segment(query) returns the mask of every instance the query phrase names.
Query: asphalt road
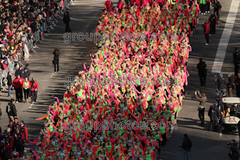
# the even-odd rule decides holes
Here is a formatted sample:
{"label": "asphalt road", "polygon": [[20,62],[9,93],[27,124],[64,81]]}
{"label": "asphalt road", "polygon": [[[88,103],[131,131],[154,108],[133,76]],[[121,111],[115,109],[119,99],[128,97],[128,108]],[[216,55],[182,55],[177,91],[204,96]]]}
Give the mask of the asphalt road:
{"label": "asphalt road", "polygon": [[[189,81],[189,85],[186,89],[186,96],[183,102],[183,109],[180,113],[178,119],[178,127],[173,133],[167,145],[166,151],[163,152],[162,157],[163,160],[179,160],[183,159],[183,152],[177,147],[181,143],[184,132],[188,134],[193,143],[192,151],[188,154],[191,160],[228,160],[227,154],[229,150],[226,144],[230,139],[234,139],[238,141],[238,137],[236,133],[223,134],[221,137],[220,134],[207,131],[209,118],[205,116],[207,122],[205,126],[199,126],[199,122],[197,114],[198,102],[194,97],[194,90],[200,90],[205,93],[208,98],[206,113],[210,105],[213,103],[216,96],[214,80],[215,73],[211,73],[212,66],[214,61],[218,45],[222,34],[229,10],[231,4],[231,0],[226,1],[220,0],[222,5],[221,20],[217,28],[217,32],[215,37],[210,37],[210,45],[205,47],[205,40],[201,24],[210,14],[200,16],[200,24],[197,25],[196,32],[190,39],[190,43],[192,47],[190,54],[188,65],[188,70],[190,74]],[[97,49],[93,41],[78,40],[71,37],[71,43],[64,43],[64,40],[68,40],[64,34],[65,26],[60,18],[58,25],[39,46],[37,53],[33,53],[29,64],[32,72],[31,77],[35,77],[39,84],[38,102],[33,105],[22,103],[16,103],[19,119],[24,120],[28,128],[30,139],[39,133],[40,129],[44,127],[42,122],[34,119],[44,116],[49,105],[53,102],[53,98],[57,96],[61,101],[65,88],[66,78],[77,76],[78,71],[83,69],[83,63],[91,64],[89,54],[95,53]],[[104,6],[104,0],[75,0],[74,5],[70,7],[70,12],[71,18],[70,27],[74,33],[93,33]],[[223,73],[233,72],[232,53],[235,46],[239,44],[240,40],[239,35],[240,30],[239,28],[240,16],[238,8],[238,13],[230,39],[225,59],[222,70]],[[196,67],[199,58],[204,58],[208,67],[207,86],[203,87],[199,86],[199,80]],[[2,92],[0,95],[1,106],[3,113],[0,126],[6,130],[8,119],[5,113],[5,108],[10,98],[7,97],[7,93]],[[61,48],[60,63],[60,73],[53,74],[53,69],[52,62],[53,57],[52,53],[55,47]],[[15,96],[13,90],[11,95]]]}

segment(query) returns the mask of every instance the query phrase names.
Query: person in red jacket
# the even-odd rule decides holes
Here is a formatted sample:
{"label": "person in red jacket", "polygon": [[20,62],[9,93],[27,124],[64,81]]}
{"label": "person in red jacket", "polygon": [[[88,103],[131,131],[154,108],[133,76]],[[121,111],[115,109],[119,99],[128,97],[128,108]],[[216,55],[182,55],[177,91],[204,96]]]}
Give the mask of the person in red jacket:
{"label": "person in red jacket", "polygon": [[209,45],[209,31],[210,25],[208,21],[206,19],[204,25],[202,22],[202,27],[204,27],[204,32],[206,40],[206,45]]}
{"label": "person in red jacket", "polygon": [[35,78],[32,78],[31,82],[30,80],[30,92],[31,102],[33,105],[33,102],[36,102],[38,89],[38,84]]}
{"label": "person in red jacket", "polygon": [[17,104],[19,100],[20,103],[23,99],[22,88],[22,86],[24,79],[19,76],[21,75],[17,75],[17,76],[14,80],[12,84],[12,87],[14,87],[16,96],[16,102]]}

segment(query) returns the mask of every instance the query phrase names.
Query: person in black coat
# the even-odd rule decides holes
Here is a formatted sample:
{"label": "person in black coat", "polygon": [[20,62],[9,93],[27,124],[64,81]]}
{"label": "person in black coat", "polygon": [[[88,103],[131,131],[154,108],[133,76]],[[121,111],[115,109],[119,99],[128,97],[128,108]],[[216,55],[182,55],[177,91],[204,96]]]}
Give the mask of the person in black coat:
{"label": "person in black coat", "polygon": [[216,28],[216,25],[218,25],[218,19],[213,10],[212,13],[209,18],[208,20],[210,24],[210,36],[212,36],[212,33],[215,37]]}
{"label": "person in black coat", "polygon": [[24,71],[22,67],[23,66],[19,66],[19,67],[15,72],[15,77],[17,77],[17,75],[21,75],[20,76],[22,79],[24,75]]}
{"label": "person in black coat", "polygon": [[240,55],[238,51],[238,47],[235,47],[235,51],[233,53],[233,63],[235,67],[235,71],[234,69],[235,73],[235,76],[237,76],[239,71],[240,57]]}
{"label": "person in black coat", "polygon": [[192,146],[192,143],[187,134],[184,134],[183,139],[182,145],[179,145],[179,147],[181,147],[184,151],[184,160],[188,160],[188,153],[190,150]]}
{"label": "person in black coat", "polygon": [[12,78],[12,73],[10,72],[8,72],[7,80],[8,90],[8,97],[12,96],[11,95],[10,90],[11,92]]}
{"label": "person in black coat", "polygon": [[24,69],[24,77],[21,77],[25,79],[26,77],[29,81],[29,77],[31,73],[29,69],[29,64],[27,63]]}
{"label": "person in black coat", "polygon": [[15,104],[15,101],[16,103],[15,99],[11,99],[6,108],[6,112],[8,116],[9,120],[9,124],[10,122],[14,122],[14,118],[18,117],[17,116],[17,112]]}
{"label": "person in black coat", "polygon": [[199,85],[204,86],[202,85],[206,86],[206,69],[207,65],[206,64],[202,59],[201,57],[199,60],[199,63],[197,65],[198,73],[200,80],[200,81],[201,84]]}
{"label": "person in black coat", "polygon": [[66,25],[65,32],[71,32],[72,31],[69,27],[70,17],[69,10],[68,8],[64,14],[63,21]]}
{"label": "person in black coat", "polygon": [[218,104],[217,100],[214,104],[215,105],[213,105],[209,108],[208,115],[210,118],[210,131],[214,130],[215,132],[217,129],[218,122],[220,119],[220,113],[218,105]]}
{"label": "person in black coat", "polygon": [[55,48],[54,53],[53,51],[54,57],[53,58],[54,70],[55,74],[57,72],[59,72],[59,60],[60,50],[57,46],[57,48]]}

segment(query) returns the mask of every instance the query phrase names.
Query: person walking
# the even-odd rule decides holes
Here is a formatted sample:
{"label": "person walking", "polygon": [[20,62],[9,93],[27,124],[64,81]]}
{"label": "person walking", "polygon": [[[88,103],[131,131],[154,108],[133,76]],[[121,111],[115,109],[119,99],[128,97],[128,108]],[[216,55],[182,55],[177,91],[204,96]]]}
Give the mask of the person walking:
{"label": "person walking", "polygon": [[25,79],[22,86],[23,86],[24,96],[25,103],[28,103],[28,100],[30,88],[30,81],[29,83],[28,78],[25,78]]}
{"label": "person walking", "polygon": [[240,55],[238,51],[238,47],[235,47],[235,51],[233,53],[233,62],[235,69],[234,68],[235,74],[235,76],[237,76],[239,71],[240,57]]}
{"label": "person walking", "polygon": [[22,157],[23,155],[24,147],[23,143],[24,145],[24,137],[22,133],[20,131],[18,127],[16,130],[12,135],[12,141],[14,148],[19,153],[19,157]]}
{"label": "person walking", "polygon": [[218,122],[220,119],[220,113],[218,105],[218,103],[219,102],[215,101],[214,105],[213,105],[209,108],[208,115],[210,118],[210,123],[209,130],[212,131],[212,130],[217,131],[217,128]]}
{"label": "person walking", "polygon": [[22,90],[22,86],[24,79],[19,76],[21,75],[17,75],[17,76],[14,80],[12,84],[12,87],[14,87],[16,96],[16,102],[17,104],[19,100],[20,103],[23,99]]}
{"label": "person walking", "polygon": [[30,81],[30,91],[31,103],[34,104],[32,103],[36,102],[37,98],[38,88],[38,84],[35,78],[31,78],[33,79]]}
{"label": "person walking", "polygon": [[203,85],[206,86],[206,79],[207,71],[206,69],[207,65],[206,64],[202,59],[201,57],[199,60],[199,63],[197,65],[198,73],[200,80],[200,85],[203,86]]}
{"label": "person walking", "polygon": [[15,104],[15,101],[16,103],[15,99],[11,99],[7,106],[6,107],[6,112],[7,114],[9,119],[9,123],[14,122],[14,118],[17,118],[17,112]]}
{"label": "person walking", "polygon": [[236,96],[239,97],[240,97],[240,74],[239,72],[237,76],[234,80],[234,83],[236,87]]}
{"label": "person walking", "polygon": [[8,97],[11,97],[11,93],[12,79],[12,73],[10,72],[8,72],[7,80],[8,90]]}
{"label": "person walking", "polygon": [[69,9],[66,9],[66,12],[64,14],[63,21],[66,25],[65,32],[71,32],[72,31],[69,26],[70,18]]}
{"label": "person walking", "polygon": [[22,78],[26,79],[26,77],[28,81],[31,74],[30,69],[29,71],[29,66],[28,62],[25,66],[24,70],[24,74]]}
{"label": "person walking", "polygon": [[214,14],[215,12],[219,21],[220,19],[220,12],[222,7],[219,1],[217,0],[215,0],[214,7]]}
{"label": "person walking", "polygon": [[211,35],[215,36],[216,29],[216,25],[218,25],[218,19],[215,14],[213,10],[212,13],[209,18],[208,20],[210,24],[210,36],[213,36]]}
{"label": "person walking", "polygon": [[57,46],[57,48],[55,48],[53,53],[54,55],[53,59],[54,69],[55,74],[56,72],[59,73],[59,60],[60,50]]}
{"label": "person walking", "polygon": [[206,13],[210,13],[210,4],[211,0],[206,0]]}
{"label": "person walking", "polygon": [[223,95],[227,92],[226,91],[227,80],[225,79],[224,78],[222,73],[220,73],[219,77],[216,82],[217,88],[218,86],[219,96],[223,96],[222,97],[226,95]]}
{"label": "person walking", "polygon": [[228,96],[231,97],[232,97],[232,90],[234,86],[233,79],[232,80],[232,75],[230,72],[228,75],[227,86]]}
{"label": "person walking", "polygon": [[206,7],[205,9],[206,5],[206,0],[200,0],[200,10],[202,15],[205,15],[205,13]]}
{"label": "person walking", "polygon": [[204,31],[206,42],[205,46],[206,45],[209,45],[209,36],[210,24],[206,19],[204,24],[203,22],[202,25],[203,29],[204,27]]}
{"label": "person walking", "polygon": [[188,155],[188,151],[189,153],[192,146],[192,143],[187,134],[184,134],[183,136],[183,140],[182,145],[179,145],[179,147],[181,147],[183,149],[184,153],[184,160],[189,160]]}
{"label": "person walking", "polygon": [[203,93],[198,92],[200,91],[196,91],[195,94],[196,97],[199,102],[198,112],[199,110],[198,115],[201,122],[200,126],[201,125],[204,125],[204,115],[205,109],[206,105],[205,107],[205,103],[207,100],[207,98],[205,94]]}

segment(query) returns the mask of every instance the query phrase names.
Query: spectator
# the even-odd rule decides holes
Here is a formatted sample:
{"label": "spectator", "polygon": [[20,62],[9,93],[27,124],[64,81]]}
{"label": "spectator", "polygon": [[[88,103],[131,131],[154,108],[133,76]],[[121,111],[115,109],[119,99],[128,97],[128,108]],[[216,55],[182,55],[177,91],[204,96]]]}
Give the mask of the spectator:
{"label": "spectator", "polygon": [[29,69],[29,64],[27,63],[24,69],[24,76],[22,78],[26,79],[26,77],[28,81],[29,79],[29,77],[31,73]]}
{"label": "spectator", "polygon": [[17,112],[15,104],[15,99],[11,99],[6,108],[6,112],[8,116],[9,120],[9,124],[11,122],[14,122],[14,118],[17,118]]}
{"label": "spectator", "polygon": [[206,69],[207,65],[206,64],[202,59],[201,57],[199,60],[199,63],[197,65],[198,73],[200,80],[200,85],[203,86],[203,85],[206,86],[206,73],[207,75]]}
{"label": "spectator", "polygon": [[15,71],[15,77],[17,77],[17,75],[20,75],[21,78],[25,77],[24,76],[23,72],[24,73],[23,67],[22,69],[22,66],[18,66],[20,67]]}
{"label": "spectator", "polygon": [[7,80],[8,90],[8,97],[11,97],[11,93],[10,90],[11,92],[12,80],[12,73],[10,72],[8,72]]}
{"label": "spectator", "polygon": [[219,21],[220,19],[220,12],[222,7],[219,1],[217,0],[215,0],[214,7],[214,14],[215,12]]}
{"label": "spectator", "polygon": [[210,36],[213,36],[211,35],[215,36],[216,29],[216,25],[218,25],[218,19],[213,11],[212,12],[212,13],[209,18],[208,20],[210,24]]}
{"label": "spectator", "polygon": [[230,97],[232,97],[232,90],[234,86],[234,83],[232,78],[232,74],[230,72],[228,75],[227,85],[228,95]]}
{"label": "spectator", "polygon": [[192,146],[192,143],[187,134],[184,134],[183,139],[183,141],[181,146],[184,151],[184,160],[188,160],[188,153],[190,150]]}
{"label": "spectator", "polygon": [[227,80],[223,78],[223,74],[221,72],[219,76],[219,77],[216,82],[216,84],[218,88],[219,96],[225,96],[224,93],[225,95],[226,91]]}
{"label": "spectator", "polygon": [[57,49],[56,47],[53,53],[54,55],[53,61],[54,67],[54,72],[56,72],[54,73],[59,72],[59,60],[60,50],[57,46]]}
{"label": "spectator", "polygon": [[66,13],[65,11],[63,21],[66,25],[65,32],[71,32],[72,31],[69,27],[70,18],[69,9],[66,9]]}
{"label": "spectator", "polygon": [[206,40],[206,44],[204,45],[209,45],[209,34],[210,26],[209,28],[210,25],[208,21],[206,19],[204,25],[202,22],[202,27],[204,28],[204,32]]}
{"label": "spectator", "polygon": [[33,79],[30,81],[30,91],[31,103],[34,104],[32,103],[36,102],[37,98],[38,88],[38,84],[35,78],[31,78]]}
{"label": "spectator", "polygon": [[213,105],[209,108],[208,115],[210,118],[210,125],[209,130],[212,131],[212,130],[217,131],[217,128],[218,122],[220,119],[220,112],[218,107],[218,103],[219,102],[215,101],[214,105]]}
{"label": "spectator", "polygon": [[236,87],[236,96],[239,97],[240,97],[240,73],[238,73],[238,76],[234,79],[234,83]]}
{"label": "spectator", "polygon": [[16,103],[18,103],[18,101],[21,102],[23,101],[22,88],[22,86],[24,79],[19,76],[21,75],[17,75],[17,76],[14,80],[12,84],[12,87],[14,87],[16,96]]}
{"label": "spectator", "polygon": [[234,68],[235,74],[235,76],[237,76],[239,71],[240,57],[240,55],[238,51],[238,47],[235,47],[235,51],[233,53],[233,62],[235,69]]}
{"label": "spectator", "polygon": [[199,100],[199,104],[198,111],[199,111],[198,115],[201,122],[201,125],[204,125],[204,115],[205,109],[206,105],[205,107],[205,103],[207,100],[207,98],[205,94],[203,93],[199,94],[201,93],[198,91],[196,91],[195,94],[196,98]]}

